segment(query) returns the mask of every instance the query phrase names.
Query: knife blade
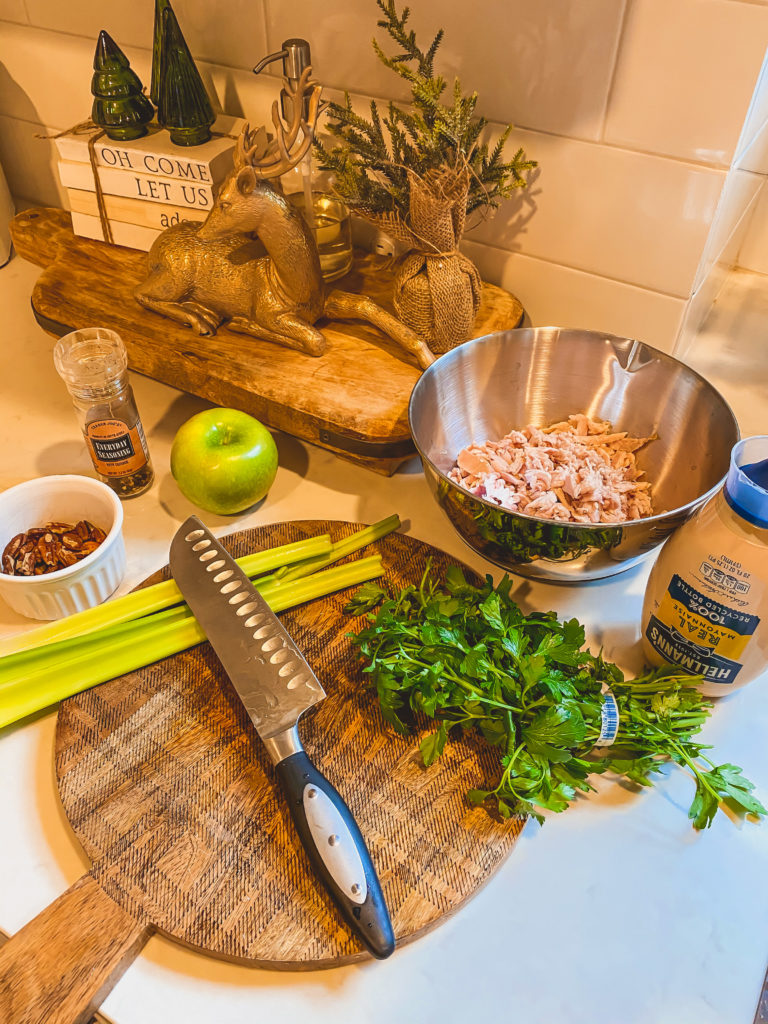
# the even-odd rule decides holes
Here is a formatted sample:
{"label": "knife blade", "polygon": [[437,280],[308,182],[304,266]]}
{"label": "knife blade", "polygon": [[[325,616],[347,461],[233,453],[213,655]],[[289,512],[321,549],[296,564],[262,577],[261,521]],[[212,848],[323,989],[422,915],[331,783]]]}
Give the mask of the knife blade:
{"label": "knife blade", "polygon": [[298,647],[237,563],[195,515],[184,521],[171,542],[170,567],[176,583],[213,647],[275,765],[277,774],[288,799],[293,822],[313,867],[348,925],[375,957],[385,959],[394,950],[394,934],[381,887],[361,832],[341,796],[310,760],[299,739],[298,722],[302,713],[325,698],[326,693]]}

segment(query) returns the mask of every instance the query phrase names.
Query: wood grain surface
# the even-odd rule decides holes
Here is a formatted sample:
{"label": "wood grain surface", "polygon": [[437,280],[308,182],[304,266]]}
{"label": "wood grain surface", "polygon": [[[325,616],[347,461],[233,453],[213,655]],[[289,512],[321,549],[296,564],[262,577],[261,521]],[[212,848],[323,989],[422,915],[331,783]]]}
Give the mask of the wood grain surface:
{"label": "wood grain surface", "polygon": [[[140,307],[133,297],[133,289],[145,277],[146,253],[73,236],[69,215],[60,210],[42,208],[23,211],[12,222],[13,243],[21,256],[45,268],[33,290],[32,305],[39,322],[55,337],[80,327],[104,326],[117,330],[126,344],[131,369],[223,406],[233,406],[253,414],[268,425],[327,448],[378,471],[389,473],[414,453],[407,422],[407,403],[420,371],[409,355],[375,328],[361,323],[319,321],[329,343],[326,353],[318,358],[221,328],[215,337],[202,337],[184,327]],[[342,290],[367,293],[392,313],[393,271],[389,260],[358,252],[352,272],[335,284]],[[518,326],[524,314],[520,302],[508,292],[486,283],[475,329],[476,336]]]}
{"label": "wood grain surface", "polygon": [[[110,1019],[100,1012],[96,1012],[86,1020],[83,1024],[114,1024]],[[0,931],[0,948],[8,941],[9,937],[7,933],[1,930]]]}
{"label": "wood grain surface", "polygon": [[[265,750],[211,647],[207,643],[67,700],[60,708],[56,736],[56,770],[61,800],[75,833],[93,864],[91,873],[107,895],[138,923],[212,955],[274,968],[301,969],[336,966],[368,957],[338,916],[328,897],[314,880]],[[509,853],[521,828],[521,821],[501,822],[465,801],[466,789],[490,782],[498,773],[497,754],[472,738],[449,743],[444,756],[427,771],[420,762],[417,738],[400,738],[387,729],[346,634],[357,623],[341,611],[353,589],[280,615],[325,687],[328,697],[304,716],[299,729],[309,755],[347,801],[367,841],[391,913],[398,945],[411,941],[457,911],[487,881]],[[430,555],[440,571],[452,562],[447,555],[397,533],[379,542],[389,583],[398,588],[419,578]],[[303,521],[248,530],[224,539],[234,556],[329,530],[334,540],[358,529],[353,524]],[[167,569],[148,582],[168,577]]]}
{"label": "wood grain surface", "polygon": [[93,877],[86,874],[18,933],[0,952],[0,1020],[5,1024],[85,1024],[145,943],[150,930],[130,915],[105,893]]}

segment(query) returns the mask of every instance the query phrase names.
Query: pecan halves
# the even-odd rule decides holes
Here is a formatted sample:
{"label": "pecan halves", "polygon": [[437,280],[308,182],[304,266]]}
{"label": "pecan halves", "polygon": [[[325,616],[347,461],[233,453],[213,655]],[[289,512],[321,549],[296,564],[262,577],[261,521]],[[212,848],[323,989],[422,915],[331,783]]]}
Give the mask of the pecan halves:
{"label": "pecan halves", "polygon": [[0,571],[8,575],[26,576],[41,575],[71,566],[97,549],[106,538],[105,531],[86,520],[81,520],[75,525],[59,522],[51,522],[42,527],[33,527],[23,533],[16,534],[6,545],[0,559]]}
{"label": "pecan halves", "polygon": [[56,549],[60,545],[54,543],[54,535],[47,531],[38,541],[36,547],[36,552],[39,560],[52,569],[57,568],[58,560]]}
{"label": "pecan halves", "polygon": [[23,554],[20,559],[16,561],[16,568],[15,575],[21,575],[28,576],[33,575],[36,563],[35,551],[32,549]]}
{"label": "pecan halves", "polygon": [[17,556],[25,539],[25,535],[21,533],[14,536],[6,545],[2,554],[2,571],[7,574],[13,575]]}

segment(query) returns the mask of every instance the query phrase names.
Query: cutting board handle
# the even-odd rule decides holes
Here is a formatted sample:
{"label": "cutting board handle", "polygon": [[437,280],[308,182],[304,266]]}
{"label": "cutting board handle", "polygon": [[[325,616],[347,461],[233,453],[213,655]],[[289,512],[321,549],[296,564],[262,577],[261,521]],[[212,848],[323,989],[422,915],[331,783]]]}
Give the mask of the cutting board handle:
{"label": "cutting board handle", "polygon": [[149,935],[149,927],[133,918],[106,893],[90,873],[74,883],[71,887],[10,939],[0,951],[0,1020],[5,1024],[84,1024],[90,1017],[143,946]]}

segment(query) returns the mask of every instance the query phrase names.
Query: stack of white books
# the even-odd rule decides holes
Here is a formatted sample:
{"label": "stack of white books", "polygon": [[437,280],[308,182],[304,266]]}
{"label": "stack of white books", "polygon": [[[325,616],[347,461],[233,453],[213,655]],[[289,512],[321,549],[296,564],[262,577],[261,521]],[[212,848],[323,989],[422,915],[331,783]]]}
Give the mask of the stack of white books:
{"label": "stack of white books", "polygon": [[88,140],[99,132],[97,128],[88,134],[68,133],[57,138],[59,179],[66,190],[75,234],[93,239],[106,240],[97,195],[97,177],[112,243],[146,251],[163,230],[183,220],[202,222],[211,209],[219,187],[233,166],[233,150],[244,121],[221,114],[212,127],[213,138],[201,145],[187,148],[172,144],[167,131],[151,124],[145,137],[128,142],[115,142],[102,133],[95,141],[91,153]]}

